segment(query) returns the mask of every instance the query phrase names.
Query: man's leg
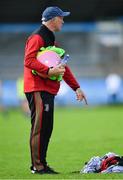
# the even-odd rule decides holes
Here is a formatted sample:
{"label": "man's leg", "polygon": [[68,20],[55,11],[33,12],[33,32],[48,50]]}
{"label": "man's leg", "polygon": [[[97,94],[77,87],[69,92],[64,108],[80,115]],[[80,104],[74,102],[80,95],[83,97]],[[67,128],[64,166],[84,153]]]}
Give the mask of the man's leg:
{"label": "man's leg", "polygon": [[33,92],[31,93],[26,93],[26,95],[29,105],[29,107],[31,111],[31,125],[32,123],[30,138],[30,146],[31,154],[32,166],[36,168],[36,170],[40,171],[40,169],[41,171],[44,167],[40,160],[40,150],[41,146],[40,141],[40,134],[42,126],[42,121],[43,109],[43,105],[41,97],[39,92]]}
{"label": "man's leg", "polygon": [[54,95],[51,94],[47,92],[40,92],[43,103],[43,110],[42,125],[40,140],[41,140],[41,146],[44,148],[41,148],[41,162],[46,166],[47,164],[46,159],[48,146],[50,138],[52,133],[53,127],[53,123],[54,107]]}
{"label": "man's leg", "polygon": [[53,119],[54,101],[54,95],[52,95],[46,92],[35,92],[31,93],[26,93],[26,95],[29,105],[31,112],[31,121],[32,125],[30,139],[30,146],[31,152],[32,166],[36,168],[36,170],[40,171],[41,170],[47,165],[46,159],[46,155],[49,141],[52,131],[53,127]]}

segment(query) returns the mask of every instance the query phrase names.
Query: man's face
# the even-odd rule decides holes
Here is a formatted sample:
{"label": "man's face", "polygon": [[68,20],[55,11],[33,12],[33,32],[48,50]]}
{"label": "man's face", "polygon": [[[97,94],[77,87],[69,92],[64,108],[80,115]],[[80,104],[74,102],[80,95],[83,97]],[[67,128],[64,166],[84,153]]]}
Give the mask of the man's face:
{"label": "man's face", "polygon": [[53,21],[54,31],[60,31],[64,22],[63,19],[63,17],[58,16],[54,18]]}

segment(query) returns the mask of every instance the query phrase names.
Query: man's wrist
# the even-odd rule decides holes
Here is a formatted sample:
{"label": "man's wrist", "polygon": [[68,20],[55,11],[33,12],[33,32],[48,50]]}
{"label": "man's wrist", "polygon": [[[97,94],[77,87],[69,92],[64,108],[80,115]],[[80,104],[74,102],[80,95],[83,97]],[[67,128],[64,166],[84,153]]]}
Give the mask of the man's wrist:
{"label": "man's wrist", "polygon": [[51,74],[49,74],[51,69],[54,67],[49,67],[47,72],[47,75],[51,76],[49,75]]}
{"label": "man's wrist", "polygon": [[76,91],[81,88],[79,87],[74,88],[75,92]]}
{"label": "man's wrist", "polygon": [[48,75],[50,69],[49,67],[46,74]]}

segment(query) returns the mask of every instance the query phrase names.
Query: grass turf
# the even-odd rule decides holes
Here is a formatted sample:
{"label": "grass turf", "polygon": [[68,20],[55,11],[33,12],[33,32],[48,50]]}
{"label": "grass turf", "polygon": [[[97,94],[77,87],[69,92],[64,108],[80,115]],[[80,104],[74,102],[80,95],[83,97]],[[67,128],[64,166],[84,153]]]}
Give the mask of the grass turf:
{"label": "grass turf", "polygon": [[101,156],[110,151],[114,152],[118,154],[123,155],[122,146],[123,134],[122,130],[123,124],[123,106],[112,107],[114,106],[107,107],[103,107],[69,108],[56,108],[55,113],[54,129],[53,132],[49,147],[48,156],[47,158],[49,165],[62,174],[56,175],[37,175],[31,174],[29,170],[30,164],[29,136],[30,132],[30,122],[29,117],[24,116],[20,109],[10,109],[0,113],[0,179],[123,179],[123,174],[85,174],[73,173],[74,171],[78,171],[84,166],[84,162],[88,160],[93,156]]}

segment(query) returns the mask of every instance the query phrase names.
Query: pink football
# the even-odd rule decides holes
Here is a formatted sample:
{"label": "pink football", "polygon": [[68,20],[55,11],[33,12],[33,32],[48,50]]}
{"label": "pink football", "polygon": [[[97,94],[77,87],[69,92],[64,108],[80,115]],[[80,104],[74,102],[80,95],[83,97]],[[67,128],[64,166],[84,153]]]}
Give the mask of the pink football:
{"label": "pink football", "polygon": [[37,56],[37,60],[42,63],[49,67],[55,67],[59,64],[61,59],[59,55],[55,52],[50,50],[46,50],[44,51],[38,52]]}

